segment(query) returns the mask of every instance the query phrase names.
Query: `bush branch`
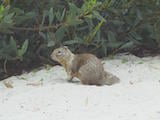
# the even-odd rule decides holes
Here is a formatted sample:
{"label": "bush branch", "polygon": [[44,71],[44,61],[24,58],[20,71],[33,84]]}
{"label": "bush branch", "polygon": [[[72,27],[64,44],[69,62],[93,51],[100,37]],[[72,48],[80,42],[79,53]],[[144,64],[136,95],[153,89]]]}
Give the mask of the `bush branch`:
{"label": "bush branch", "polygon": [[48,30],[55,29],[55,30],[63,24],[59,24],[51,26],[35,27],[31,28],[33,27],[14,27],[16,26],[10,28],[13,30],[24,31],[44,31]]}

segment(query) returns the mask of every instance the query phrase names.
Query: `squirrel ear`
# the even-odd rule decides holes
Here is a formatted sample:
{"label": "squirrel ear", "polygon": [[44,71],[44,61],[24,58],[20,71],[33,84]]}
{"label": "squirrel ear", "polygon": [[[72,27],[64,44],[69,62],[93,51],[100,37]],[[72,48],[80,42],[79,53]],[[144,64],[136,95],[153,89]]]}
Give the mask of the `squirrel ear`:
{"label": "squirrel ear", "polygon": [[63,46],[63,47],[66,51],[68,48],[67,46]]}

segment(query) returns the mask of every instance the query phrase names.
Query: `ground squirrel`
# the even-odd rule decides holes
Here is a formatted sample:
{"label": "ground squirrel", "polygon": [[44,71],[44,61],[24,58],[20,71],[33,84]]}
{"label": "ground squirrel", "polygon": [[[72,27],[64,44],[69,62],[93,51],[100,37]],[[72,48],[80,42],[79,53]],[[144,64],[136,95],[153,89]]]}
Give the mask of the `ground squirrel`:
{"label": "ground squirrel", "polygon": [[81,83],[87,85],[103,85],[108,84],[106,85],[111,85],[115,83],[119,82],[119,78],[118,78],[110,73],[105,71],[104,70],[103,66],[101,62],[97,57],[92,54],[84,53],[86,54],[74,54],[65,46],[58,48],[53,51],[51,55],[51,58],[56,61],[60,63],[65,69],[68,75],[68,80],[72,81],[73,77],[78,77],[76,78],[80,79]]}

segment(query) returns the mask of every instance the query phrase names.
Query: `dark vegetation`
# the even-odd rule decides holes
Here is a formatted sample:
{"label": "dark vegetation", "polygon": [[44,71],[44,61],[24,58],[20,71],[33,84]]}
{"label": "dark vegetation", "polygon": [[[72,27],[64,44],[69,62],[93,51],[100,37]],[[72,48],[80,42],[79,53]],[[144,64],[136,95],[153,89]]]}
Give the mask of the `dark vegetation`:
{"label": "dark vegetation", "polygon": [[11,75],[19,74],[24,70],[29,70],[45,64],[50,64],[54,63],[50,59],[50,54],[53,49],[61,45],[67,45],[70,49],[76,53],[81,52],[90,52],[96,54],[100,57],[114,54],[120,52],[129,52],[141,56],[147,55],[149,53],[158,53],[160,50],[160,0],[1,0],[0,11],[0,79],[3,79]]}

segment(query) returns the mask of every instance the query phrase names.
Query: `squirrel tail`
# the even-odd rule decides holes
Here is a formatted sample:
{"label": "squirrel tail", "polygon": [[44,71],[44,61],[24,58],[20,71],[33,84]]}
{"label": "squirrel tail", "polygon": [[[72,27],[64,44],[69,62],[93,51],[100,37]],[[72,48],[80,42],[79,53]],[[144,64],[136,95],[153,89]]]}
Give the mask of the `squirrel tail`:
{"label": "squirrel tail", "polygon": [[120,81],[120,79],[116,76],[111,73],[105,71],[104,74],[105,84],[108,85],[112,85],[116,83],[119,83]]}

